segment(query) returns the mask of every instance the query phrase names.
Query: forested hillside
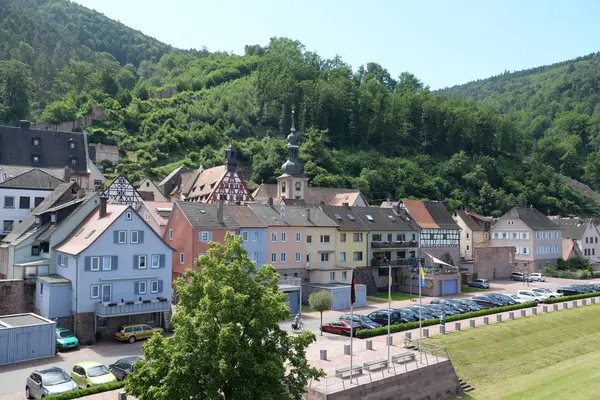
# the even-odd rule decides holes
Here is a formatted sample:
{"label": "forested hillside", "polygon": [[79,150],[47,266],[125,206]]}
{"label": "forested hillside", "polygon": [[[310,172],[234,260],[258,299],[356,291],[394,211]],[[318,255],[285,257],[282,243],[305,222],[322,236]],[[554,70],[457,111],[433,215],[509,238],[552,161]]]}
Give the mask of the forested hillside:
{"label": "forested hillside", "polygon": [[457,95],[498,110],[514,121],[516,127],[534,142],[531,151],[533,159],[551,166],[555,171],[584,182],[596,190],[600,190],[600,52],[556,64],[513,73],[507,73],[487,79],[472,82],[441,91],[441,93]]}
{"label": "forested hillside", "polygon": [[[146,174],[161,178],[177,165],[210,167],[224,162],[224,149],[232,138],[239,151],[242,172],[251,185],[274,181],[285,156],[285,136],[291,124],[292,108],[301,133],[301,157],[313,185],[359,187],[374,205],[387,198],[413,197],[445,200],[449,208],[472,207],[483,214],[500,213],[515,205],[532,205],[547,213],[600,214],[598,204],[575,193],[555,176],[553,160],[543,157],[526,157],[542,145],[520,121],[499,111],[494,105],[480,105],[468,100],[433,93],[410,72],[393,78],[384,67],[373,62],[353,69],[340,58],[326,59],[305,50],[300,42],[278,37],[263,45],[248,45],[244,55],[173,49],[94,12],[64,0],[19,0],[0,7],[0,114],[1,123],[15,123],[22,118],[57,123],[88,114],[93,106],[103,107],[108,115],[87,129],[91,141],[117,144],[125,160],[117,166],[104,165],[109,173],[124,172],[134,181]],[[178,94],[165,99],[152,98],[165,88],[177,88]]]}

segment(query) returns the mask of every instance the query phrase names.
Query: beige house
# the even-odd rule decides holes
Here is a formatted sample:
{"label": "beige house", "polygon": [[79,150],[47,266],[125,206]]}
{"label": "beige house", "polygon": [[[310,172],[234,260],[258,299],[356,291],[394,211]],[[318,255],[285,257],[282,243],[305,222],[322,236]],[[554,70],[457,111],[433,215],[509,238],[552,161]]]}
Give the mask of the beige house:
{"label": "beige house", "polygon": [[515,270],[528,273],[537,272],[543,272],[545,267],[556,267],[557,259],[562,258],[562,229],[541,212],[533,208],[514,207],[502,216],[498,220],[491,228],[491,246],[512,246],[516,247],[515,262]]}
{"label": "beige house", "polygon": [[460,258],[464,260],[473,260],[474,248],[477,247],[485,247],[490,246],[490,231],[492,220],[492,218],[479,215],[470,210],[461,210],[453,213],[453,219],[461,229],[460,238]]}

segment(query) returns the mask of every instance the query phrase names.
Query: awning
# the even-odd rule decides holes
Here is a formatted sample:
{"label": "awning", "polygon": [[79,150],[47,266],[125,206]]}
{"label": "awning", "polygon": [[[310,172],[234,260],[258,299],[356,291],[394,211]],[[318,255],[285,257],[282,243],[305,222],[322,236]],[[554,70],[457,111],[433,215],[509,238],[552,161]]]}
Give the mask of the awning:
{"label": "awning", "polygon": [[425,252],[422,253],[424,253],[429,257],[431,258],[432,262],[432,263],[437,264],[446,265],[444,266],[452,267],[456,267],[443,261]]}

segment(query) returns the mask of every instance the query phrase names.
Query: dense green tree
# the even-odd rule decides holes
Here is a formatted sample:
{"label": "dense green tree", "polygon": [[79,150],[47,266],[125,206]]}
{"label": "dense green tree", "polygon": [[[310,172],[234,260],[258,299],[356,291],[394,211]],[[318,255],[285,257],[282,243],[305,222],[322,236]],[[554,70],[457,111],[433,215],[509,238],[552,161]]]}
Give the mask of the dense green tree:
{"label": "dense green tree", "polygon": [[0,61],[0,121],[7,123],[16,123],[20,120],[27,119],[29,112],[30,72],[27,66],[19,61],[13,60],[8,61]]}
{"label": "dense green tree", "polygon": [[[331,305],[332,299],[330,291],[317,291],[310,294],[308,298],[309,306],[312,309],[320,313],[321,327],[323,324],[323,312],[327,311],[331,309]],[[322,329],[321,334],[322,336]]]}

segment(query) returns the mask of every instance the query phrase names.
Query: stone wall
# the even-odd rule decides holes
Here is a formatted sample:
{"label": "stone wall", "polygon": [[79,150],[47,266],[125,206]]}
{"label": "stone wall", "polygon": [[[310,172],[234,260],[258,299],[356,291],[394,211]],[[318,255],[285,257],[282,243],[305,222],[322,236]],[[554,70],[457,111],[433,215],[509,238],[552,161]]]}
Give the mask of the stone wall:
{"label": "stone wall", "polygon": [[515,265],[515,254],[516,248],[513,246],[503,246],[499,247],[479,247],[474,249],[473,264],[473,272],[478,279],[486,279],[490,280],[499,279],[508,279],[511,273],[519,269]]}
{"label": "stone wall", "polygon": [[29,313],[34,311],[35,297],[35,281],[31,279],[25,280],[14,280],[0,280],[0,315],[6,315],[24,313]]}
{"label": "stone wall", "polygon": [[77,337],[79,341],[82,345],[90,345],[95,342],[94,321],[95,317],[95,313],[90,312],[88,313],[79,313],[73,314],[73,324],[74,332]]}
{"label": "stone wall", "polygon": [[461,387],[455,371],[450,361],[444,361],[432,365],[385,378],[357,386],[349,387],[345,390],[327,394],[318,391],[314,389],[309,389],[306,400],[353,400],[357,399],[366,400],[408,400],[443,399],[452,398],[461,393]]}

